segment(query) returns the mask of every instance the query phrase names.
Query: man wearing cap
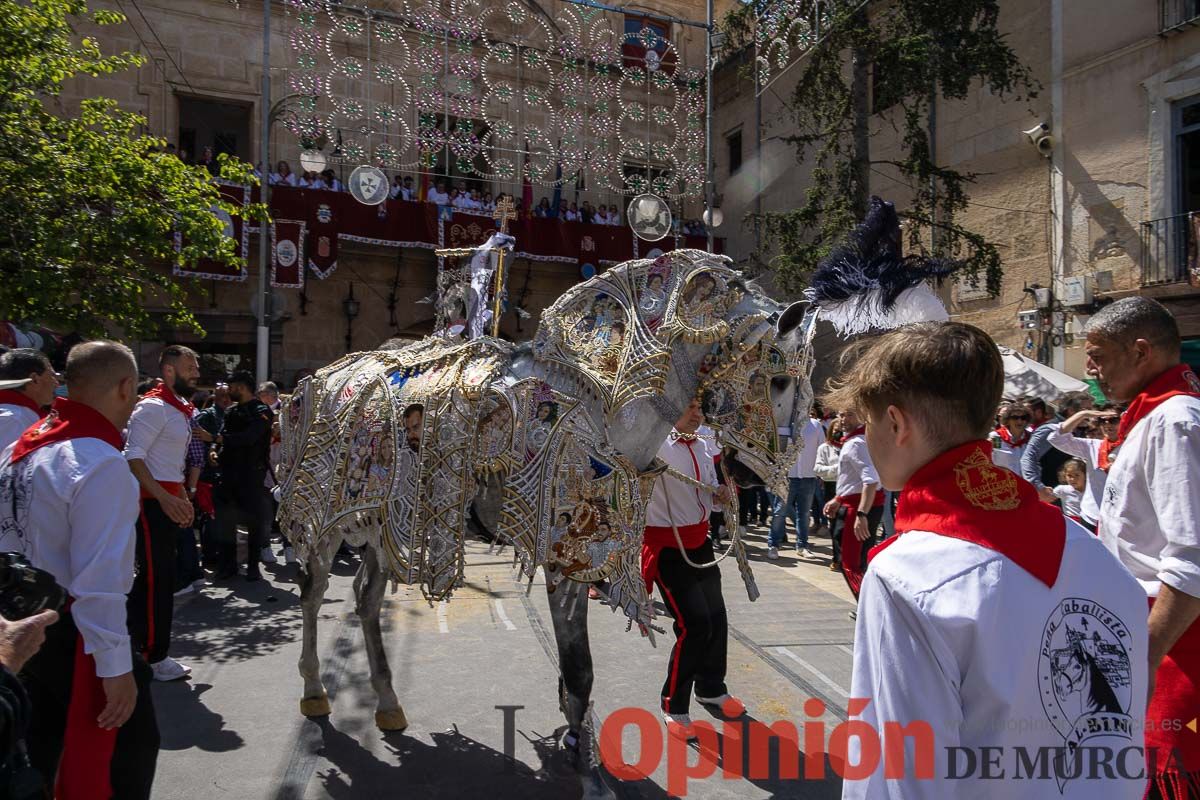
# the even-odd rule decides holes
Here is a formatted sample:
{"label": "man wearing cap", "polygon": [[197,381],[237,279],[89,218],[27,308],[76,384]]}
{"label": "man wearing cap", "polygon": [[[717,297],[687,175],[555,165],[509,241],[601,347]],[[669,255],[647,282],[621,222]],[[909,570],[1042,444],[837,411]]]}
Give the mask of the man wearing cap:
{"label": "man wearing cap", "polygon": [[0,356],[0,451],[12,443],[29,427],[43,417],[46,409],[53,400],[58,383],[57,377],[45,355],[39,351],[29,348],[11,349]]}

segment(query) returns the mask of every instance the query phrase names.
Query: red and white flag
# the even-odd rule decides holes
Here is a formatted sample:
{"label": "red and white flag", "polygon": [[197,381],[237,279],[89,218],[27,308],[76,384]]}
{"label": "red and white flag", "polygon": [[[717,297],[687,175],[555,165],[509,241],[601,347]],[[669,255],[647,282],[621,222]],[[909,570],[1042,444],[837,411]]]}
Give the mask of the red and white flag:
{"label": "red and white flag", "polygon": [[277,288],[293,288],[304,289],[305,266],[304,248],[307,223],[300,221],[279,219],[273,223],[271,229],[271,286]]}

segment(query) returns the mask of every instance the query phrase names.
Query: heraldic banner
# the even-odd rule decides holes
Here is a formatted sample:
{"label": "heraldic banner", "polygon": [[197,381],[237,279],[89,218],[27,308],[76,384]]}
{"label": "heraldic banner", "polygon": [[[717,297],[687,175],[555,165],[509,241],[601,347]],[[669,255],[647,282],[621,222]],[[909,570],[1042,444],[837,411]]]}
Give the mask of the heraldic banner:
{"label": "heraldic banner", "polygon": [[300,221],[279,219],[272,224],[271,255],[271,286],[275,288],[294,288],[303,289],[305,270],[304,252],[307,223]]}
{"label": "heraldic banner", "polygon": [[[172,270],[175,275],[197,278],[232,281],[246,281],[247,271],[244,265],[238,266],[209,259],[201,259],[191,265],[177,262]],[[232,216],[214,207],[213,212],[224,225],[224,235],[237,243],[237,253],[243,261],[247,258],[249,246],[249,227],[243,224],[242,215]],[[243,208],[250,202],[250,187],[217,181],[223,200]],[[175,251],[179,252],[182,246],[182,234],[177,232],[175,236]]]}

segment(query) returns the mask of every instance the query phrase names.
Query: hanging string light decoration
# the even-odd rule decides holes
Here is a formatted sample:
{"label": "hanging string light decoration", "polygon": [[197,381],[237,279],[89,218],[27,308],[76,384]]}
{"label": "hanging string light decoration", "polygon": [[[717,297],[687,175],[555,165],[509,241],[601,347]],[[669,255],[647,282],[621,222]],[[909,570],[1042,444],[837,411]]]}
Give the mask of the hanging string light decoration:
{"label": "hanging string light decoration", "polygon": [[566,3],[551,22],[516,1],[505,4],[470,0],[359,0],[362,5],[330,0],[290,0],[288,90],[301,98],[285,126],[301,142],[342,139],[341,151],[329,157],[350,167],[370,163],[386,170],[432,174],[505,181],[527,180],[540,187],[576,187],[633,195],[651,191],[674,203],[703,193],[704,130],[702,120],[708,81],[701,65],[686,65],[683,52],[651,26],[625,32],[625,18]]}

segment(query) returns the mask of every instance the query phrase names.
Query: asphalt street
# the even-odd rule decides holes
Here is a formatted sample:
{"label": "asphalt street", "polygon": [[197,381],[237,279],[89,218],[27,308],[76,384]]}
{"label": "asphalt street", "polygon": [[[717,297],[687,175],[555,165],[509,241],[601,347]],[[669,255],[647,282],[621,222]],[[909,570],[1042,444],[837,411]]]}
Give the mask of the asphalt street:
{"label": "asphalt street", "polygon": [[[547,598],[539,581],[528,595],[512,568],[511,552],[495,553],[484,543],[469,544],[465,585],[448,603],[428,604],[416,588],[401,586],[385,599],[383,628],[395,685],[410,725],[404,733],[383,734],[374,726],[374,699],[351,584],[357,561],[339,562],[324,601],[318,633],[323,676],[334,707],[330,718],[310,721],[298,714],[302,685],[296,666],[300,653],[301,614],[295,566],[268,566],[269,581],[217,584],[177,604],[171,655],[193,667],[191,679],[152,687],[163,741],[154,792],[156,800],[414,797],[425,798],[577,798],[581,787],[556,745],[565,725],[557,703],[557,659]],[[762,598],[750,604],[732,559],[721,569],[730,621],[729,686],[746,702],[749,717],[764,723],[825,724],[825,735],[845,717],[853,644],[852,600],[840,575],[828,571],[829,538],[813,537],[816,560],[802,560],[787,548],[775,562],[765,559],[765,529],[750,528],[748,542]],[[657,698],[669,654],[670,632],[653,647],[607,607],[593,600],[588,613],[595,667],[594,712],[601,721],[619,709],[644,709],[658,721]],[[721,765],[712,776],[687,782],[685,796],[699,798],[835,798],[841,784],[825,762],[825,775],[793,779],[785,763],[802,750],[803,736],[771,746],[768,764],[750,770],[755,754],[728,746],[732,734],[696,704],[693,718],[710,721],[721,730]],[[662,798],[683,793],[668,781],[669,749],[644,780],[606,779],[617,798]],[[628,763],[654,748],[638,749],[638,735],[629,729],[621,740]],[[506,757],[504,714],[497,706],[522,706],[511,713],[512,760]],[[700,758],[695,750],[674,755],[687,757],[693,766]]]}

